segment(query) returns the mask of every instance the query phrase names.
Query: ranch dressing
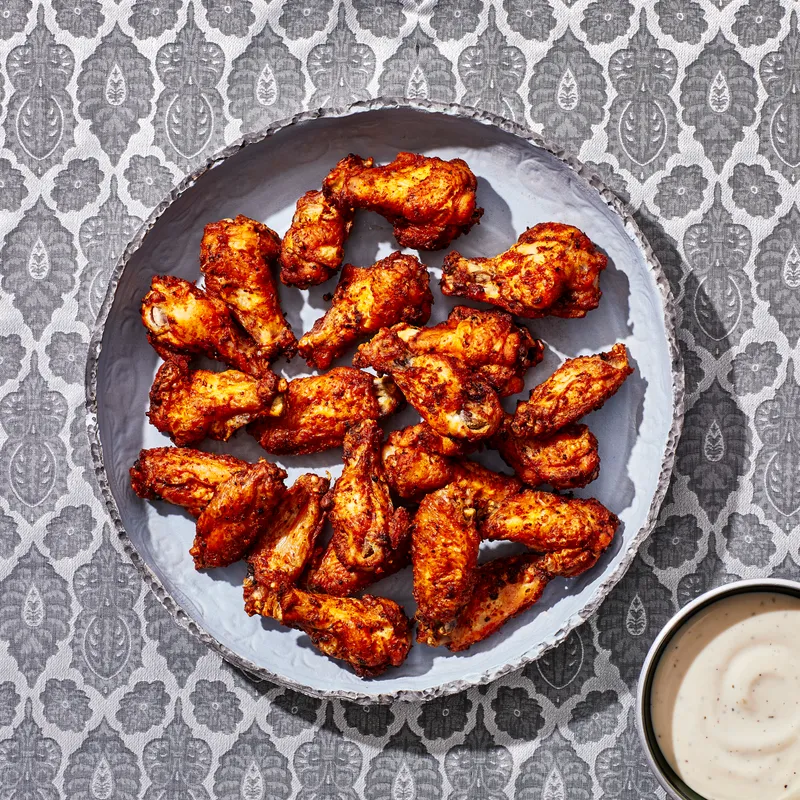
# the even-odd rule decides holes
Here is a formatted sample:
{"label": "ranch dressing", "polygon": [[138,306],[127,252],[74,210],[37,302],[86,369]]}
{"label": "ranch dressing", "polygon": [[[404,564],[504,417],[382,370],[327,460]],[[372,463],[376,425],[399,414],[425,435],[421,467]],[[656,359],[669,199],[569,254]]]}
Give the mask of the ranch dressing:
{"label": "ranch dressing", "polygon": [[800,800],[800,599],[780,592],[746,592],[716,601],[690,619],[675,635],[658,662],[651,691],[651,717],[656,738],[664,756],[687,785],[709,800]]}

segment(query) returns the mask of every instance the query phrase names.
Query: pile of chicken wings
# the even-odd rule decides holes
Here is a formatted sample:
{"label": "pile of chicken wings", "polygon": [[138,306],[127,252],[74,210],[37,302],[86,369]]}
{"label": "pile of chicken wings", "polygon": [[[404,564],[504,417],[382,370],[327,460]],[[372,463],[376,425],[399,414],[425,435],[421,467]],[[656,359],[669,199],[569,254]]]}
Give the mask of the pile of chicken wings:
{"label": "pile of chicken wings", "polygon": [[[291,225],[283,239],[265,225],[241,215],[206,225],[199,254],[204,287],[173,276],[155,276],[140,309],[149,341],[163,360],[150,391],[149,421],[177,445],[143,450],[130,472],[133,490],[141,497],[175,503],[196,517],[196,535],[190,553],[198,570],[224,566],[245,558],[250,568],[244,584],[244,609],[306,632],[323,653],[348,662],[359,676],[374,676],[403,662],[411,646],[411,621],[395,601],[361,592],[375,582],[412,564],[418,642],[460,651],[482,640],[537,601],[551,578],[575,576],[593,566],[613,539],[619,520],[600,502],[537,489],[569,490],[590,484],[599,473],[598,441],[580,418],[612,397],[632,371],[622,343],[605,353],[567,360],[509,415],[500,400],[522,390],[526,373],[543,359],[543,344],[513,317],[581,317],[600,303],[599,277],[607,259],[580,230],[566,224],[543,223],[526,230],[509,250],[493,257],[469,259],[452,250],[444,259],[442,294],[486,302],[491,310],[456,305],[445,322],[426,328],[433,302],[427,269],[416,256],[396,251],[368,268],[341,264],[356,209],[376,211],[391,222],[399,246],[420,250],[442,249],[480,220],[475,176],[465,162],[402,153],[384,167],[352,154],[341,160],[321,185],[299,198]],[[343,446],[343,472],[337,480],[306,473],[287,488],[285,470],[265,459],[254,463],[189,447],[209,438],[225,441],[244,426],[269,454],[298,456]],[[276,281],[305,290],[339,274],[327,312],[297,341],[280,308]],[[298,355],[321,374],[286,381],[271,370],[274,359]],[[506,540],[524,545],[527,551],[478,564],[482,540]],[[384,435],[379,423],[406,402],[419,413],[420,423]],[[495,448],[515,474],[496,473],[467,457],[482,447]],[[201,355],[228,365],[224,372],[195,368],[193,358]],[[359,341],[351,366],[329,367]],[[328,542],[322,534],[327,520],[333,533]]]}

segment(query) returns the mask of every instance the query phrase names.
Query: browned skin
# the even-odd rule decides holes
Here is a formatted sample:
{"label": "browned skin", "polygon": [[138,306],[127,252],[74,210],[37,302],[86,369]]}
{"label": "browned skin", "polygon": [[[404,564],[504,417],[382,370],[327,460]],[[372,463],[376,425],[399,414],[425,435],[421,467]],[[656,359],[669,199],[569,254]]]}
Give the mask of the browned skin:
{"label": "browned skin", "polygon": [[444,261],[441,287],[443,294],[487,302],[522,317],[537,318],[549,315],[561,317],[582,317],[598,306],[600,298],[599,274],[607,266],[607,257],[598,251],[588,237],[575,227],[559,223],[541,223],[525,231],[510,249],[492,258],[465,258],[456,251],[449,252]]}
{"label": "browned skin", "polygon": [[401,396],[392,382],[350,367],[338,367],[323,375],[291,380],[283,397],[282,414],[278,417],[262,417],[249,425],[248,430],[269,453],[297,455],[313,453],[340,446],[349,427],[365,419],[379,419],[394,413],[401,401]]}
{"label": "browned skin", "polygon": [[467,603],[474,586],[480,540],[476,524],[472,489],[463,482],[457,481],[426,496],[422,501],[412,524],[413,594],[418,606],[417,619],[443,624],[455,619],[460,609]]}
{"label": "browned skin", "polygon": [[389,559],[390,552],[402,547],[408,537],[409,513],[405,508],[394,508],[380,458],[383,432],[375,420],[365,420],[353,426],[345,435],[343,445],[343,470],[332,491],[330,519],[333,530],[332,544],[340,562],[349,569],[376,570]]}
{"label": "browned skin", "polygon": [[569,548],[583,548],[595,552],[601,552],[608,546],[619,524],[619,518],[595,499],[570,498],[546,492],[528,489],[505,500],[481,527],[482,538],[517,542],[537,552],[551,552]]}
{"label": "browned skin", "polygon": [[345,207],[340,208],[326,199],[321,189],[307,192],[297,202],[291,225],[282,242],[280,254],[280,279],[283,284],[303,289],[323,283],[334,275],[342,264],[345,242],[351,230],[353,219],[353,209]]}
{"label": "browned skin", "polygon": [[221,484],[230,479],[233,475],[248,469],[249,463],[229,455],[207,453],[189,448],[160,447],[141,450],[137,460],[130,470],[131,485],[135,493],[143,499],[162,500],[181,506],[197,517],[209,503]]}
{"label": "browned skin", "polygon": [[226,219],[206,225],[201,243],[200,262],[207,293],[222,300],[231,310],[234,316],[260,346],[263,355],[271,360],[281,353],[291,355],[296,347],[296,340],[281,310],[277,287],[272,272],[280,251],[280,240],[276,233],[265,225],[239,214],[234,220]]}
{"label": "browned skin", "polygon": [[583,356],[567,360],[545,381],[532,390],[528,401],[520,402],[513,418],[511,427],[514,435],[522,437],[543,437],[558,430],[599,408],[616,393],[633,370],[629,365],[625,344],[618,343],[608,352],[590,356]]}
{"label": "browned skin", "polygon": [[271,525],[275,508],[285,493],[284,481],[286,472],[270,462],[260,461],[237,473],[219,486],[208,504],[197,519],[195,540],[190,551],[197,569],[226,566],[239,560],[246,554],[253,542],[266,525]]}
{"label": "browned skin", "polygon": [[407,343],[412,352],[418,354],[437,353],[452,357],[465,367],[476,373],[492,385],[501,396],[507,396],[521,391],[524,385],[524,377],[528,369],[541,361],[543,356],[543,342],[533,338],[527,328],[515,324],[510,314],[501,311],[476,309],[457,305],[449,315],[447,321],[428,328],[400,327],[395,328],[400,338]]}
{"label": "browned skin", "polygon": [[429,276],[426,268],[416,257],[395,252],[368,268],[359,268],[349,264],[344,267],[329,309],[299,341],[298,351],[311,367],[324,370],[354,342],[377,332],[380,328],[402,322],[421,324],[429,319],[433,299],[429,286]]}
{"label": "browned skin", "polygon": [[338,597],[307,592],[293,587],[287,587],[278,591],[277,597],[269,590],[245,581],[245,609],[250,616],[257,613],[273,617],[283,624],[304,631],[319,650],[330,657],[346,661],[360,677],[375,677],[391,666],[401,666],[411,646],[411,633],[410,622],[399,605],[390,599],[366,595],[360,598]]}
{"label": "browned skin", "polygon": [[325,521],[326,511],[324,499],[329,489],[330,480],[313,474],[304,474],[287,490],[267,525],[263,527],[247,558],[255,582],[270,589],[276,589],[280,586],[294,584],[305,568]]}
{"label": "browned skin", "polygon": [[415,355],[398,335],[396,327],[383,329],[368,342],[360,346],[353,361],[355,366],[370,366],[380,373],[388,373],[410,403],[437,434],[444,437],[476,441],[490,437],[501,424],[504,414],[498,395],[489,383],[458,363],[454,358],[436,353]]}
{"label": "browned skin", "polygon": [[148,341],[165,361],[177,356],[202,355],[221,361],[238,370],[257,377],[270,375],[269,356],[265,350],[235,324],[230,312],[224,303],[199,289],[191,282],[172,276],[153,276],[150,290],[143,299],[141,309],[142,320],[148,331]]}
{"label": "browned skin", "polygon": [[501,427],[490,441],[490,445],[498,450],[505,462],[512,468],[519,479],[531,487],[548,484],[555,489],[564,490],[584,487],[597,478],[600,467],[597,439],[584,424],[570,424],[557,432],[541,438],[514,436],[511,427],[512,416],[508,415]]}
{"label": "browned skin", "polygon": [[461,459],[454,462],[453,478],[470,489],[472,493],[476,522],[479,527],[508,499],[519,493],[523,488],[521,482],[515,477],[493,471],[476,462],[465,459]]}
{"label": "browned skin", "polygon": [[149,421],[160,431],[168,435],[177,446],[184,446],[198,442],[207,437],[225,441],[238,429],[260,415],[269,413],[272,402],[280,391],[286,390],[286,381],[271,372],[261,378],[255,378],[237,370],[214,372],[202,369],[190,370],[187,358],[163,362],[157,373],[150,391]]}
{"label": "browned skin", "polygon": [[401,151],[391,163],[379,167],[373,166],[371,161],[352,155],[341,160],[323,182],[323,192],[340,207],[361,208],[377,212],[393,223],[395,237],[401,246],[423,250],[441,249],[478,222],[483,212],[476,204],[477,179],[462,159],[448,161]]}

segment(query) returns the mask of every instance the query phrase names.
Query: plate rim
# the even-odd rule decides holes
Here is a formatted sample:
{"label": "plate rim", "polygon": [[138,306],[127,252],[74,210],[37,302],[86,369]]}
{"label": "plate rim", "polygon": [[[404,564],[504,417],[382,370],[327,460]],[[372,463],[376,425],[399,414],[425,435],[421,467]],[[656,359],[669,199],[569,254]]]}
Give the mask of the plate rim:
{"label": "plate rim", "polygon": [[[175,622],[231,664],[255,679],[268,681],[315,697],[346,700],[363,704],[384,704],[397,701],[422,702],[490,683],[535,661],[565,640],[568,635],[593,615],[629,569],[642,544],[654,529],[671,477],[685,412],[685,379],[676,326],[676,304],[665,272],[628,206],[612,192],[600,177],[569,151],[548,141],[525,126],[489,112],[452,103],[392,97],[378,97],[341,107],[310,109],[273,123],[266,128],[246,134],[217,152],[175,185],[143,222],[113,267],[105,295],[90,336],[85,373],[85,419],[93,470],[114,528],[126,554],[132,561],[146,585]],[[97,381],[103,334],[122,274],[129,261],[164,212],[205,173],[218,166],[245,146],[258,143],[291,126],[319,118],[342,118],[365,112],[392,109],[405,109],[466,119],[489,125],[529,142],[552,155],[593,188],[620,219],[627,234],[640,249],[658,290],[662,304],[665,335],[671,364],[673,412],[655,491],[644,523],[632,538],[621,560],[597,587],[588,602],[545,641],[538,642],[514,659],[470,678],[454,679],[426,689],[401,689],[375,693],[334,688],[322,690],[274,673],[242,656],[220,642],[193,619],[171,595],[138,551],[126,531],[108,479],[98,425]]]}

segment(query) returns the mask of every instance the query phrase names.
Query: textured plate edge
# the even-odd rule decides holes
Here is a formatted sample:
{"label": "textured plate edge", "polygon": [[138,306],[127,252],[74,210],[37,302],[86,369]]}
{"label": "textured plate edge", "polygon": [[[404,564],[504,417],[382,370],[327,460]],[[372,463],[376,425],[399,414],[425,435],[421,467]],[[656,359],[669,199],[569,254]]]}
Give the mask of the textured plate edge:
{"label": "textured plate edge", "polygon": [[[160,603],[177,623],[234,666],[256,677],[320,698],[348,700],[364,704],[425,701],[489,683],[524,667],[563,642],[570,633],[592,616],[630,567],[641,545],[654,529],[671,477],[685,412],[685,386],[682,360],[676,332],[675,303],[667,278],[652,248],[634,218],[631,210],[605,184],[600,177],[575,157],[519,124],[487,112],[455,104],[382,97],[356,103],[344,108],[328,108],[305,111],[278,122],[261,131],[245,135],[210,158],[176,185],[143,223],[112,270],[105,296],[89,341],[85,378],[86,425],[94,472],[112,523],[126,553]],[[162,214],[200,177],[249,144],[257,143],[292,125],[319,118],[339,118],[363,112],[404,108],[468,119],[497,128],[527,141],[556,157],[593,188],[622,221],[626,233],[642,251],[648,268],[654,279],[662,301],[665,333],[670,356],[673,393],[673,414],[657,484],[645,522],[632,539],[620,563],[597,588],[588,603],[547,640],[541,641],[514,660],[475,677],[454,680],[427,689],[372,693],[338,689],[319,690],[275,674],[232,651],[195,622],[169,594],[157,576],[139,554],[126,532],[107,478],[97,420],[97,376],[104,329],[124,268]]]}

